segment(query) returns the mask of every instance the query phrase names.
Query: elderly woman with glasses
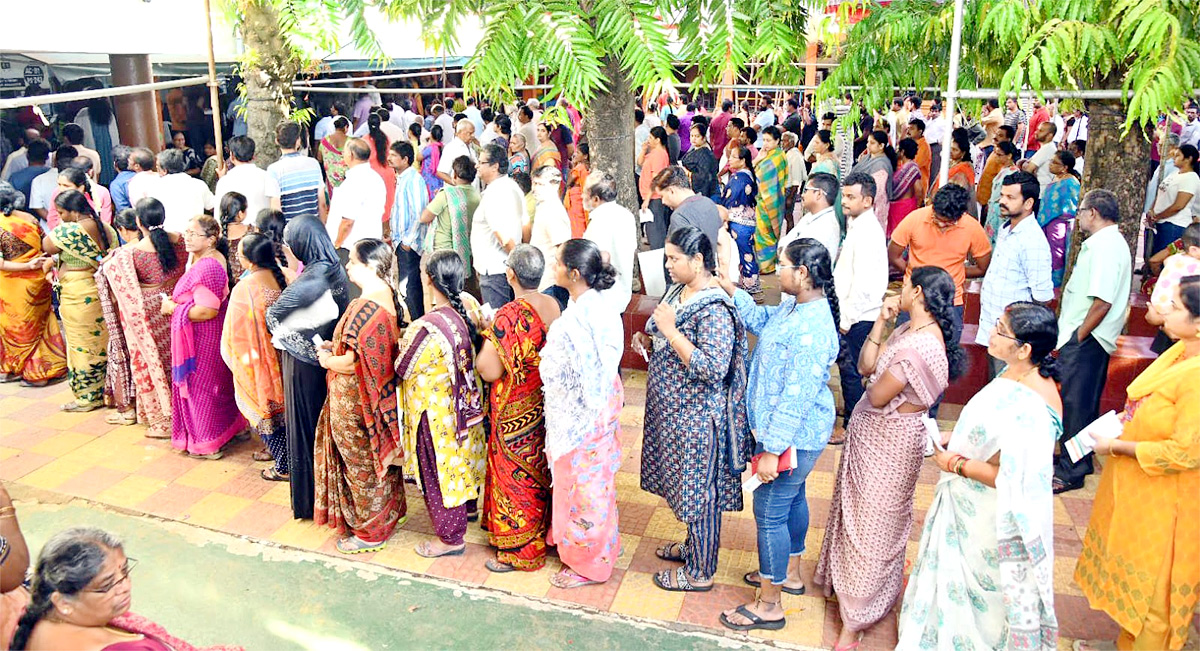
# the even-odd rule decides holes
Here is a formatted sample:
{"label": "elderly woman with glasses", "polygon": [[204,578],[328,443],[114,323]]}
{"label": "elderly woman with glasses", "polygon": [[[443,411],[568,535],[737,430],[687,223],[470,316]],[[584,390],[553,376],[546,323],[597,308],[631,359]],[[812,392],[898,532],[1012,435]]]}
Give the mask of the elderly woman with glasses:
{"label": "elderly woman with glasses", "polygon": [[[138,561],[126,556],[122,542],[112,534],[97,528],[75,527],[54,535],[42,548],[33,577],[30,602],[19,622],[11,644],[13,650],[100,649],[108,651],[197,651],[195,647],[170,635],[159,625],[130,611],[132,600],[131,572]],[[238,648],[234,647],[210,647],[209,651]]]}

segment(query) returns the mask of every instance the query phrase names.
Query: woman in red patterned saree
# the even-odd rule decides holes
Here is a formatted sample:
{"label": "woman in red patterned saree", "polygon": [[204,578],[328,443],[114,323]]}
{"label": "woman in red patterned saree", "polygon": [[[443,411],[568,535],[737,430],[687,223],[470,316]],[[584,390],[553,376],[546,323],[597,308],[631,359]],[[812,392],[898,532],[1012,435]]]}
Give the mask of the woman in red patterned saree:
{"label": "woman in red patterned saree", "polygon": [[561,313],[556,299],[536,291],[542,278],[545,261],[540,251],[530,244],[517,245],[508,257],[506,275],[516,298],[496,311],[492,326],[482,332],[485,342],[476,359],[476,370],[482,379],[492,383],[490,395],[490,423],[485,482],[483,524],[498,555],[485,563],[492,572],[536,571],[545,565],[546,535],[550,522],[550,474],[545,453],[545,423],[541,376],[539,372],[540,355],[549,326]]}
{"label": "woman in red patterned saree", "polygon": [[378,239],[363,239],[353,245],[347,267],[349,279],[362,289],[362,297],[352,300],[334,331],[334,340],[318,348],[318,361],[328,372],[329,393],[317,423],[314,457],[315,479],[315,523],[332,525],[343,537],[336,544],[337,550],[348,555],[381,550],[396,528],[406,519],[406,504],[400,470],[404,457],[400,436],[395,361],[398,356],[400,309],[391,279],[395,277],[392,248]]}

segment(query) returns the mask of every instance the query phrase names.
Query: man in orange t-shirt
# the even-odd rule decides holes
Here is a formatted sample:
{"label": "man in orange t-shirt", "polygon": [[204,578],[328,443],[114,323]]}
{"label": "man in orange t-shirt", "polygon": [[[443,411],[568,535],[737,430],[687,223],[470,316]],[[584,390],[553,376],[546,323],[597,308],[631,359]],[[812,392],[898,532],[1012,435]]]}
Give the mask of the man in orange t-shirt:
{"label": "man in orange t-shirt", "polygon": [[913,139],[918,144],[918,151],[913,161],[921,171],[923,181],[928,188],[932,182],[931,172],[932,160],[931,147],[924,137],[925,123],[918,118],[908,123],[906,130],[906,137]]}
{"label": "man in orange t-shirt", "polygon": [[[968,189],[952,184],[948,184],[938,190],[930,207],[920,208],[909,214],[893,232],[888,253],[892,267],[907,274],[914,268],[924,266],[937,266],[948,272],[954,280],[956,288],[954,305],[961,308],[964,302],[964,287],[966,278],[983,278],[990,260],[991,246],[983,228],[978,221],[966,214],[970,196]],[[974,266],[966,267],[968,256],[974,260]],[[906,261],[902,254],[906,249],[909,255]]]}

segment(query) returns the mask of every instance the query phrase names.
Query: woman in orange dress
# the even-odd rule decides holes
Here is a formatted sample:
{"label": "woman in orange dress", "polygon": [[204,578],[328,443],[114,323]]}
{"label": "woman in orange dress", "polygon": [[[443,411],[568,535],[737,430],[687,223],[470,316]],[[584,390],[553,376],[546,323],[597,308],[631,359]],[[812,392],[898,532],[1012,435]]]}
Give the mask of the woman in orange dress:
{"label": "woman in orange dress", "polygon": [[564,203],[570,220],[572,238],[582,238],[587,226],[588,218],[588,212],[583,204],[582,193],[590,171],[590,151],[587,143],[581,143],[575,148],[574,164],[569,175],[567,183],[567,191]]}
{"label": "woman in orange dress", "polygon": [[[1200,589],[1200,515],[1195,503],[1200,490],[1200,348],[1200,275],[1183,277],[1173,297],[1170,310],[1164,317],[1163,330],[1177,341],[1128,386],[1121,438],[1096,438],[1095,453],[1107,456],[1074,578],[1093,609],[1104,610],[1122,628],[1115,645],[1122,650],[1181,649],[1187,641]],[[1084,641],[1075,648],[1087,650],[1104,648]]]}
{"label": "woman in orange dress", "polygon": [[241,267],[248,272],[245,278],[236,284],[231,292],[221,339],[221,355],[233,375],[235,403],[251,427],[263,440],[266,450],[254,453],[254,461],[268,461],[274,458],[274,467],[261,471],[262,478],[269,481],[282,481],[288,478],[288,464],[283,386],[279,358],[266,323],[266,313],[279,297],[287,283],[270,238],[260,233],[250,233],[241,238],[236,255],[241,261]]}

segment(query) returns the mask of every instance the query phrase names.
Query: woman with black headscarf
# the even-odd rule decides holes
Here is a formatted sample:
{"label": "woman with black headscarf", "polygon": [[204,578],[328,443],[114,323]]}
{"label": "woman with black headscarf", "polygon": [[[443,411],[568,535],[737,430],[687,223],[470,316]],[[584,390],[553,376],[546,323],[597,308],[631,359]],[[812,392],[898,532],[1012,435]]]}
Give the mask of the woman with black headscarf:
{"label": "woman with black headscarf", "polygon": [[285,395],[285,411],[292,508],[294,517],[304,519],[313,518],[314,498],[313,454],[317,421],[327,395],[326,372],[318,363],[317,346],[332,339],[334,329],[349,301],[348,280],[323,224],[315,217],[303,216],[290,220],[284,232],[284,245],[305,265],[299,276],[290,283],[267,312],[267,323],[276,347],[282,349],[281,370]]}

